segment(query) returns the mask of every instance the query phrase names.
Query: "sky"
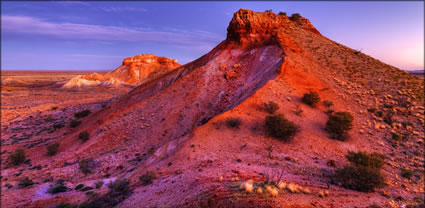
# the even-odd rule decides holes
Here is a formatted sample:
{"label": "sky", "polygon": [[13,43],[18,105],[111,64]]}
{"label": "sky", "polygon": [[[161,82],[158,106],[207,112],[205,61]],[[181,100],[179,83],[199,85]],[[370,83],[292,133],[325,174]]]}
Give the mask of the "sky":
{"label": "sky", "polygon": [[7,2],[1,1],[1,69],[12,70],[112,70],[120,66],[124,58],[141,54],[152,53],[156,55],[177,59],[180,64],[185,64],[202,56],[226,38],[226,30],[234,12],[241,8],[257,11],[271,10],[276,13],[284,10],[287,14],[298,13],[310,20],[315,27],[326,37],[354,49],[359,50],[384,62],[405,70],[424,70],[424,1],[404,2],[347,2],[308,2],[274,1],[266,2],[244,1],[204,2],[184,1],[180,2],[114,1],[33,1]]}

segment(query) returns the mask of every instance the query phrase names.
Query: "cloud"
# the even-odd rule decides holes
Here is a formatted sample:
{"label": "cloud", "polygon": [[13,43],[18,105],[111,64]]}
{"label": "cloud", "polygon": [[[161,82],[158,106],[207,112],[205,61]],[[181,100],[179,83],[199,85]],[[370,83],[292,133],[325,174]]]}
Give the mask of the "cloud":
{"label": "cloud", "polygon": [[91,6],[91,4],[87,2],[81,1],[56,1],[55,3],[66,6],[73,5],[87,6]]}
{"label": "cloud", "polygon": [[3,15],[1,20],[2,22],[1,28],[4,35],[3,38],[7,38],[7,35],[25,35],[38,36],[63,40],[75,40],[108,41],[141,42],[157,42],[183,46],[187,47],[194,46],[198,48],[205,46],[209,46],[217,44],[217,43],[224,38],[216,34],[205,31],[193,31],[168,28],[160,30],[155,30],[144,28],[135,28],[112,26],[97,25],[91,24],[59,23],[28,16],[17,16]]}
{"label": "cloud", "polygon": [[120,6],[113,6],[109,7],[100,7],[100,9],[106,12],[123,12],[127,11],[140,12],[146,12],[147,10],[147,9],[139,7]]}

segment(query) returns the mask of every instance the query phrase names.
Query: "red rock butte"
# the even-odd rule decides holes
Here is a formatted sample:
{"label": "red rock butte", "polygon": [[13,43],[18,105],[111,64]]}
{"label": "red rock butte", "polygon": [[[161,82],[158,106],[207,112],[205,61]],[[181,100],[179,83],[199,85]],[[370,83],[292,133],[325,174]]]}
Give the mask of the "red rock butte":
{"label": "red rock butte", "polygon": [[87,75],[81,75],[76,77],[72,79],[63,86],[64,88],[68,88],[88,86],[101,86],[116,87],[124,85],[127,86],[136,86],[148,81],[154,79],[179,67],[181,65],[178,64],[176,59],[171,59],[164,57],[159,57],[152,54],[142,54],[136,56],[125,58],[122,65],[116,69],[112,71],[108,72],[103,75],[96,73],[91,74]]}

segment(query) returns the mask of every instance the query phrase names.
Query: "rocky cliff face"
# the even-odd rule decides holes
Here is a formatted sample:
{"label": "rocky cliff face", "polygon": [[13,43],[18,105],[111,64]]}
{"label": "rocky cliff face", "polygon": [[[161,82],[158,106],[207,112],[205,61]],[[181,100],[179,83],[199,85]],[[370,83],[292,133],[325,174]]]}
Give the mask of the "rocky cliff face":
{"label": "rocky cliff face", "polygon": [[64,88],[83,87],[103,86],[112,87],[116,87],[124,85],[127,86],[136,86],[148,81],[156,78],[180,66],[180,64],[178,64],[176,59],[171,59],[164,57],[159,57],[152,54],[142,54],[136,56],[125,58],[122,65],[116,69],[107,73],[103,75],[98,73],[94,73],[87,75],[80,75],[72,79],[63,86]]}
{"label": "rocky cliff face", "polygon": [[290,17],[283,15],[278,15],[270,11],[262,12],[256,12],[245,9],[241,9],[235,13],[227,29],[228,33],[227,36],[227,40],[236,41],[244,45],[249,44],[254,44],[258,45],[265,44],[274,44],[278,38],[277,36],[282,34],[282,30],[289,29],[300,28],[314,33],[320,35],[316,28],[311,24],[309,20],[297,14]]}

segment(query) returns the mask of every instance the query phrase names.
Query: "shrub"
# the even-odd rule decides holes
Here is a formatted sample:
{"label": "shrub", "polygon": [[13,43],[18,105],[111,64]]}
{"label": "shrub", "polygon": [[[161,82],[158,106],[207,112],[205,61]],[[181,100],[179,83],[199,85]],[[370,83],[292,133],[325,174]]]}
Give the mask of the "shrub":
{"label": "shrub", "polygon": [[402,171],[401,176],[408,179],[412,179],[411,178],[413,175],[413,171],[408,169],[402,168]]}
{"label": "shrub", "polygon": [[66,192],[68,188],[68,187],[63,184],[63,181],[59,180],[61,181],[59,181],[55,184],[50,186],[48,190],[48,193],[53,194],[59,193],[62,192]]}
{"label": "shrub", "polygon": [[89,138],[90,135],[89,134],[87,131],[82,131],[84,132],[80,132],[78,136],[78,138],[84,142],[86,142]]}
{"label": "shrub", "polygon": [[109,194],[112,196],[117,196],[126,195],[130,192],[129,185],[129,181],[126,179],[117,179],[113,182],[110,182],[108,185],[108,187],[110,190]]}
{"label": "shrub", "polygon": [[140,180],[144,186],[148,185],[153,183],[153,181],[156,177],[155,173],[151,171],[149,171],[139,177]]}
{"label": "shrub", "polygon": [[84,187],[84,184],[79,184],[73,189],[78,190]]}
{"label": "shrub", "polygon": [[60,145],[59,143],[53,143],[47,146],[47,155],[50,156],[56,155],[58,151],[58,149]]}
{"label": "shrub", "polygon": [[226,119],[226,123],[225,121],[227,127],[232,128],[239,128],[239,127],[242,122],[240,118],[236,117],[230,117]]}
{"label": "shrub", "polygon": [[74,114],[75,118],[83,118],[89,115],[91,112],[90,110],[85,110],[78,112]]}
{"label": "shrub", "polygon": [[88,186],[81,188],[80,192],[81,191],[84,192],[90,190],[94,189],[93,188],[89,186]]}
{"label": "shrub", "polygon": [[27,177],[23,179],[18,183],[18,187],[20,188],[24,188],[30,186],[31,186],[35,183]]}
{"label": "shrub", "polygon": [[342,169],[336,170],[336,177],[342,181],[342,185],[343,187],[363,192],[370,192],[374,190],[374,188],[383,186],[384,182],[384,179],[380,172],[380,169],[373,168],[369,167],[348,165]]}
{"label": "shrub", "polygon": [[303,95],[302,102],[303,102],[308,105],[313,106],[317,103],[320,102],[320,98],[317,92],[308,92],[310,93],[306,93]]}
{"label": "shrub", "polygon": [[371,108],[367,109],[368,112],[375,113],[376,112],[376,108]]}
{"label": "shrub", "polygon": [[343,141],[347,139],[348,137],[347,133],[352,127],[353,116],[350,113],[346,112],[337,112],[331,115],[330,115],[328,120],[326,124],[326,131],[327,131],[331,134],[331,138]]}
{"label": "shrub", "polygon": [[334,107],[334,103],[332,101],[326,100],[322,102],[324,103],[323,104],[328,108],[332,107],[333,105]]}
{"label": "shrub", "polygon": [[103,181],[99,181],[95,183],[95,188],[98,189],[99,189],[103,186],[104,182]]}
{"label": "shrub", "polygon": [[401,137],[399,134],[393,133],[392,133],[392,139],[396,141],[398,141],[402,138]]}
{"label": "shrub", "polygon": [[264,103],[264,109],[267,113],[272,114],[274,114],[279,108],[278,104],[272,101],[267,102],[269,103]]}
{"label": "shrub", "polygon": [[50,109],[53,110],[57,110],[59,108],[56,106],[54,106]]}
{"label": "shrub", "polygon": [[351,164],[358,166],[365,166],[379,169],[380,168],[384,165],[384,156],[380,154],[376,153],[368,154],[370,153],[363,152],[359,151],[361,152],[348,152],[348,154],[346,157]]}
{"label": "shrub", "polygon": [[81,124],[81,121],[76,120],[72,120],[70,123],[70,127],[72,128],[76,127]]}
{"label": "shrub", "polygon": [[374,191],[375,188],[382,187],[384,184],[384,178],[381,174],[380,170],[383,164],[384,164],[382,155],[374,153],[370,154],[363,152],[348,152],[350,153],[346,156],[350,163],[350,164],[341,169],[336,170],[335,175],[337,181],[340,182],[343,187],[363,192],[369,192]]}
{"label": "shrub", "polygon": [[53,126],[54,130],[60,129],[64,127],[64,124],[62,123],[55,123]]}
{"label": "shrub", "polygon": [[25,152],[23,149],[17,149],[16,151],[9,156],[9,159],[13,165],[18,165],[24,162],[25,162],[26,157]]}
{"label": "shrub", "polygon": [[287,16],[287,13],[285,12],[280,11],[278,14],[281,16]]}
{"label": "shrub", "polygon": [[296,21],[302,17],[299,13],[295,13],[291,15],[290,20],[295,21]]}
{"label": "shrub", "polygon": [[290,121],[285,118],[282,114],[277,114],[279,115],[267,116],[266,119],[266,127],[270,135],[284,141],[288,141],[293,138],[298,131],[299,131],[299,127],[297,125]]}
{"label": "shrub", "polygon": [[96,165],[95,161],[91,158],[87,159],[84,159],[79,162],[79,169],[86,175],[90,173],[92,173],[92,171],[96,166]]}
{"label": "shrub", "polygon": [[107,195],[102,197],[97,194],[91,194],[89,200],[80,204],[79,208],[104,208],[115,207],[118,203],[118,201],[112,198]]}

